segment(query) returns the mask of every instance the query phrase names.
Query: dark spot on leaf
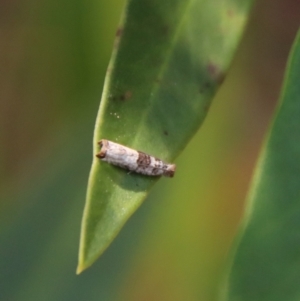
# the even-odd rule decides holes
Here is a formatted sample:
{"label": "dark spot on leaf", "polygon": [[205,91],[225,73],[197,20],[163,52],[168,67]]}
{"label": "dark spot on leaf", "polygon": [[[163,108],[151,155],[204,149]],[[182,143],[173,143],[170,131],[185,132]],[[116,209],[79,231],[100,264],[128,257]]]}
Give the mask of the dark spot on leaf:
{"label": "dark spot on leaf", "polygon": [[131,91],[127,91],[121,95],[120,96],[120,100],[124,101],[130,99],[132,96],[132,92]]}
{"label": "dark spot on leaf", "polygon": [[211,63],[210,62],[207,66],[207,70],[211,78],[219,84],[221,84],[223,81],[225,77],[224,73],[222,71],[219,67],[218,65]]}
{"label": "dark spot on leaf", "polygon": [[117,48],[119,44],[120,38],[123,32],[123,28],[118,28],[116,32],[116,36],[115,34],[116,37],[114,41],[114,48]]}
{"label": "dark spot on leaf", "polygon": [[207,70],[210,75],[213,79],[218,75],[219,71],[219,67],[216,65],[212,63],[209,63],[207,66]]}
{"label": "dark spot on leaf", "polygon": [[168,134],[168,131],[164,130],[163,134],[164,132],[164,135],[168,136],[169,132]]}
{"label": "dark spot on leaf", "polygon": [[122,29],[121,27],[117,29],[116,33],[116,37],[120,37],[121,36],[123,32],[123,27]]}

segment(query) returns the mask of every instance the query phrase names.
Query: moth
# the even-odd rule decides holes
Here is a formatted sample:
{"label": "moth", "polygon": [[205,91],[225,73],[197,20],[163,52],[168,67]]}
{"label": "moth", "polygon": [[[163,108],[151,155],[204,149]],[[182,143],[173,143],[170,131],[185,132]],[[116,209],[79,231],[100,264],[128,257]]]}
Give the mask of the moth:
{"label": "moth", "polygon": [[162,175],[168,177],[173,177],[176,169],[176,164],[168,164],[157,158],[140,151],[135,150],[117,143],[107,140],[103,139],[98,142],[98,144],[100,147],[100,152],[95,155],[102,160],[111,164],[128,170],[137,173],[150,176],[158,176]]}

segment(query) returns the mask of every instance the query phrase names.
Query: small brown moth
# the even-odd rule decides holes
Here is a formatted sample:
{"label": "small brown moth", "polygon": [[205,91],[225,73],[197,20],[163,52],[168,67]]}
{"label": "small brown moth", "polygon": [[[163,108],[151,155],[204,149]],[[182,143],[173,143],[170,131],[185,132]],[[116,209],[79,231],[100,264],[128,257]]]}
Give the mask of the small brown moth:
{"label": "small brown moth", "polygon": [[144,153],[113,142],[108,140],[103,139],[98,142],[101,148],[100,152],[95,155],[102,160],[125,169],[138,173],[151,176],[158,176],[163,175],[169,177],[173,177],[176,169],[176,165],[166,163],[161,160],[149,155]]}

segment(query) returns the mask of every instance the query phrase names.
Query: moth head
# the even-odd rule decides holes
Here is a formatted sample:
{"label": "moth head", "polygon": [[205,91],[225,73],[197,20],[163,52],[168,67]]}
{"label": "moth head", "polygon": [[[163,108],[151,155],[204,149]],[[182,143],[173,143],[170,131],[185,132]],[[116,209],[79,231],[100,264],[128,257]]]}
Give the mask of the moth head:
{"label": "moth head", "polygon": [[96,154],[96,158],[97,157],[101,159],[105,158],[107,150],[108,141],[104,139],[103,139],[99,141],[98,144],[100,147],[100,152]]}

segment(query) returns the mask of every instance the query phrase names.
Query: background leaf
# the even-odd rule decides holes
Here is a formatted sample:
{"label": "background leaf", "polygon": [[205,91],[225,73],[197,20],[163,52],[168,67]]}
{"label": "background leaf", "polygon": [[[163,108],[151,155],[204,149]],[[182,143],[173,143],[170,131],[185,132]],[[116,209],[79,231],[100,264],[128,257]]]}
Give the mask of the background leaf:
{"label": "background leaf", "polygon": [[[132,0],[125,9],[124,22],[118,30],[114,53],[108,71],[94,136],[94,154],[100,151],[97,143],[102,137],[148,153],[170,162],[174,159],[185,146],[202,122],[217,88],[223,80],[239,40],[248,16],[251,0],[237,1],[163,1],[142,1]],[[104,250],[116,235],[126,221],[141,203],[156,180],[154,178],[131,174],[106,164],[100,164],[99,159],[94,158],[89,181],[86,204],[82,225],[78,272],[91,265]]]}
{"label": "background leaf", "polygon": [[282,94],[268,138],[257,167],[248,203],[247,213],[244,219],[244,227],[233,262],[233,267],[230,276],[225,300],[239,300],[243,301],[252,300],[298,300],[300,293],[299,285],[300,271],[300,238],[299,234],[300,220],[300,188],[299,184],[300,172],[300,142],[299,138],[300,128],[300,87],[299,83],[300,77],[300,30],[291,53]]}

